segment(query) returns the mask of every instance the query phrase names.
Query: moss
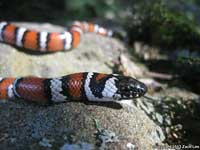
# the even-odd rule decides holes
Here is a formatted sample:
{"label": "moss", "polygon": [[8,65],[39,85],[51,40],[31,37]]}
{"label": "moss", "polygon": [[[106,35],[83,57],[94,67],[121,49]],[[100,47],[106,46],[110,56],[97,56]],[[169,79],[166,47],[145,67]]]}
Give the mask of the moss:
{"label": "moss", "polygon": [[199,48],[200,36],[200,30],[194,16],[190,15],[190,16],[186,13],[182,11],[172,10],[174,9],[169,8],[168,4],[166,4],[164,0],[151,0],[151,3],[137,2],[134,5],[138,6],[136,8],[132,7],[132,15],[129,20],[134,17],[135,14],[138,14],[140,17],[140,24],[135,24],[135,22],[129,22],[129,34],[131,41],[132,42],[136,40],[140,40],[148,42],[149,44],[158,45],[167,48],[187,48],[195,50]]}

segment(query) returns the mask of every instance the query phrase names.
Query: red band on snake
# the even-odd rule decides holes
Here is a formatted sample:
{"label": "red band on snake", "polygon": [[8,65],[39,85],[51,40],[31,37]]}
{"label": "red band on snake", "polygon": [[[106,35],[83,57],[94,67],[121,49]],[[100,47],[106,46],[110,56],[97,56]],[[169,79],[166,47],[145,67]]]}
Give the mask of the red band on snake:
{"label": "red band on snake", "polygon": [[[10,78],[0,78],[0,99],[11,99],[20,98],[31,101],[38,102],[63,102],[69,100],[77,100],[100,101],[116,101],[126,99],[134,98],[142,96],[147,92],[147,88],[144,84],[137,80],[131,77],[123,76],[115,74],[105,74],[89,72],[80,73],[72,74],[65,76],[57,78],[46,78],[32,77]],[[68,49],[77,47],[80,41],[81,34],[85,32],[93,32],[101,35],[108,36],[112,36],[112,31],[99,26],[95,24],[84,22],[75,22],[71,27],[70,31],[66,31],[62,33],[50,32],[40,32],[20,27],[14,25],[4,21],[5,22],[0,22],[0,41],[13,45],[35,51],[46,52],[54,52]]]}
{"label": "red band on snake", "polygon": [[54,52],[59,51],[66,50],[77,47],[80,42],[81,34],[87,32],[94,32],[94,33],[106,36],[112,36],[112,31],[99,26],[96,24],[89,23],[85,22],[79,22],[77,21],[73,23],[71,28],[70,31],[66,31],[61,33],[53,32],[48,32],[42,31],[44,32],[39,32],[34,30],[30,30],[22,27],[17,27],[16,25],[3,21],[4,22],[0,22],[0,41],[20,47],[23,47],[30,50],[44,52]]}
{"label": "red band on snake", "polygon": [[137,80],[130,77],[113,74],[104,74],[89,72],[82,73],[78,73],[72,74],[58,78],[45,78],[33,77],[11,78],[0,78],[0,99],[11,99],[20,98],[31,101],[38,102],[49,102],[47,101],[56,102],[63,102],[69,100],[80,100],[97,101],[101,102],[102,101],[115,101],[133,98],[136,98],[142,96],[146,93],[147,89],[145,85]]}

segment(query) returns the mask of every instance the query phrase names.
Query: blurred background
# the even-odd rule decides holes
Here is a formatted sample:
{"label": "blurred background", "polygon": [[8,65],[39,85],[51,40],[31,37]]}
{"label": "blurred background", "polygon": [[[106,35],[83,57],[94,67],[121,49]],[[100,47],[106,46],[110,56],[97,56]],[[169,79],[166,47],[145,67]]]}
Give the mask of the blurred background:
{"label": "blurred background", "polygon": [[[140,45],[143,49],[140,48],[138,53],[143,58],[150,69],[154,71],[158,71],[165,73],[172,73],[179,74],[191,87],[193,91],[200,93],[200,81],[199,77],[200,71],[200,61],[199,57],[200,39],[200,1],[196,0],[131,0],[72,0],[47,0],[12,0],[12,2],[5,0],[0,0],[0,8],[1,20],[31,22],[47,22],[65,26],[69,26],[72,21],[77,20],[83,20],[96,22],[105,25],[118,33],[120,39],[128,44],[131,52],[135,53],[135,45],[136,41],[141,41]],[[157,55],[157,51],[161,54],[167,55],[167,61],[165,60],[151,58],[153,55]],[[152,49],[156,49],[156,51],[151,52]]]}
{"label": "blurred background", "polygon": [[111,20],[117,24],[122,26],[127,31],[129,38],[129,43],[138,40],[147,42],[151,44],[160,45],[169,48],[181,47],[188,48],[195,50],[199,49],[200,33],[199,25],[200,21],[200,1],[196,0],[143,0],[95,0],[58,0],[60,1],[54,0],[15,0],[10,1],[4,0],[0,0],[0,9],[1,19],[16,21],[52,22],[51,23],[66,25],[64,23],[76,20],[92,20],[96,19],[107,20]]}

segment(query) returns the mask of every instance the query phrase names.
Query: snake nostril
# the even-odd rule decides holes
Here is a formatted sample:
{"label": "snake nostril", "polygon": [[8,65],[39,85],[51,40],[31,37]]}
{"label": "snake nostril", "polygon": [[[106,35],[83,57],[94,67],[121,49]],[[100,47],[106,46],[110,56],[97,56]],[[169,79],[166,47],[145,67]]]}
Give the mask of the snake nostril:
{"label": "snake nostril", "polygon": [[145,84],[141,84],[137,86],[137,90],[139,94],[140,95],[144,95],[147,91],[147,86]]}
{"label": "snake nostril", "polygon": [[148,90],[146,85],[144,85],[140,90],[142,95],[144,95],[147,91]]}

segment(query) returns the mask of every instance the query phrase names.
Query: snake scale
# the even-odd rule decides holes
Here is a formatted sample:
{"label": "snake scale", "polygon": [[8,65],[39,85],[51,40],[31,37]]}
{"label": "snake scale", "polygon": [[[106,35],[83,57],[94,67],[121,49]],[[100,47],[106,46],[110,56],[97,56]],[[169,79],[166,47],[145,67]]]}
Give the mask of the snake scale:
{"label": "snake scale", "polygon": [[[83,72],[66,75],[62,77],[54,78],[43,78],[31,76],[15,78],[11,77],[0,77],[0,100],[5,99],[7,100],[21,98],[28,101],[39,102],[63,102],[69,100],[84,100],[100,102],[113,101],[135,98],[142,96],[147,92],[147,88],[145,84],[131,77],[114,74],[107,74],[91,72]],[[5,43],[19,47],[25,48],[26,50],[37,51],[44,53],[47,52],[54,52],[71,49],[77,47],[80,42],[80,38],[82,34],[86,32],[90,32],[102,35],[111,37],[113,34],[113,32],[96,24],[85,22],[81,22],[75,21],[72,25],[69,31],[61,32],[63,33],[51,32],[47,32],[43,31],[41,32],[20,27],[2,20],[0,23],[0,41]]]}

